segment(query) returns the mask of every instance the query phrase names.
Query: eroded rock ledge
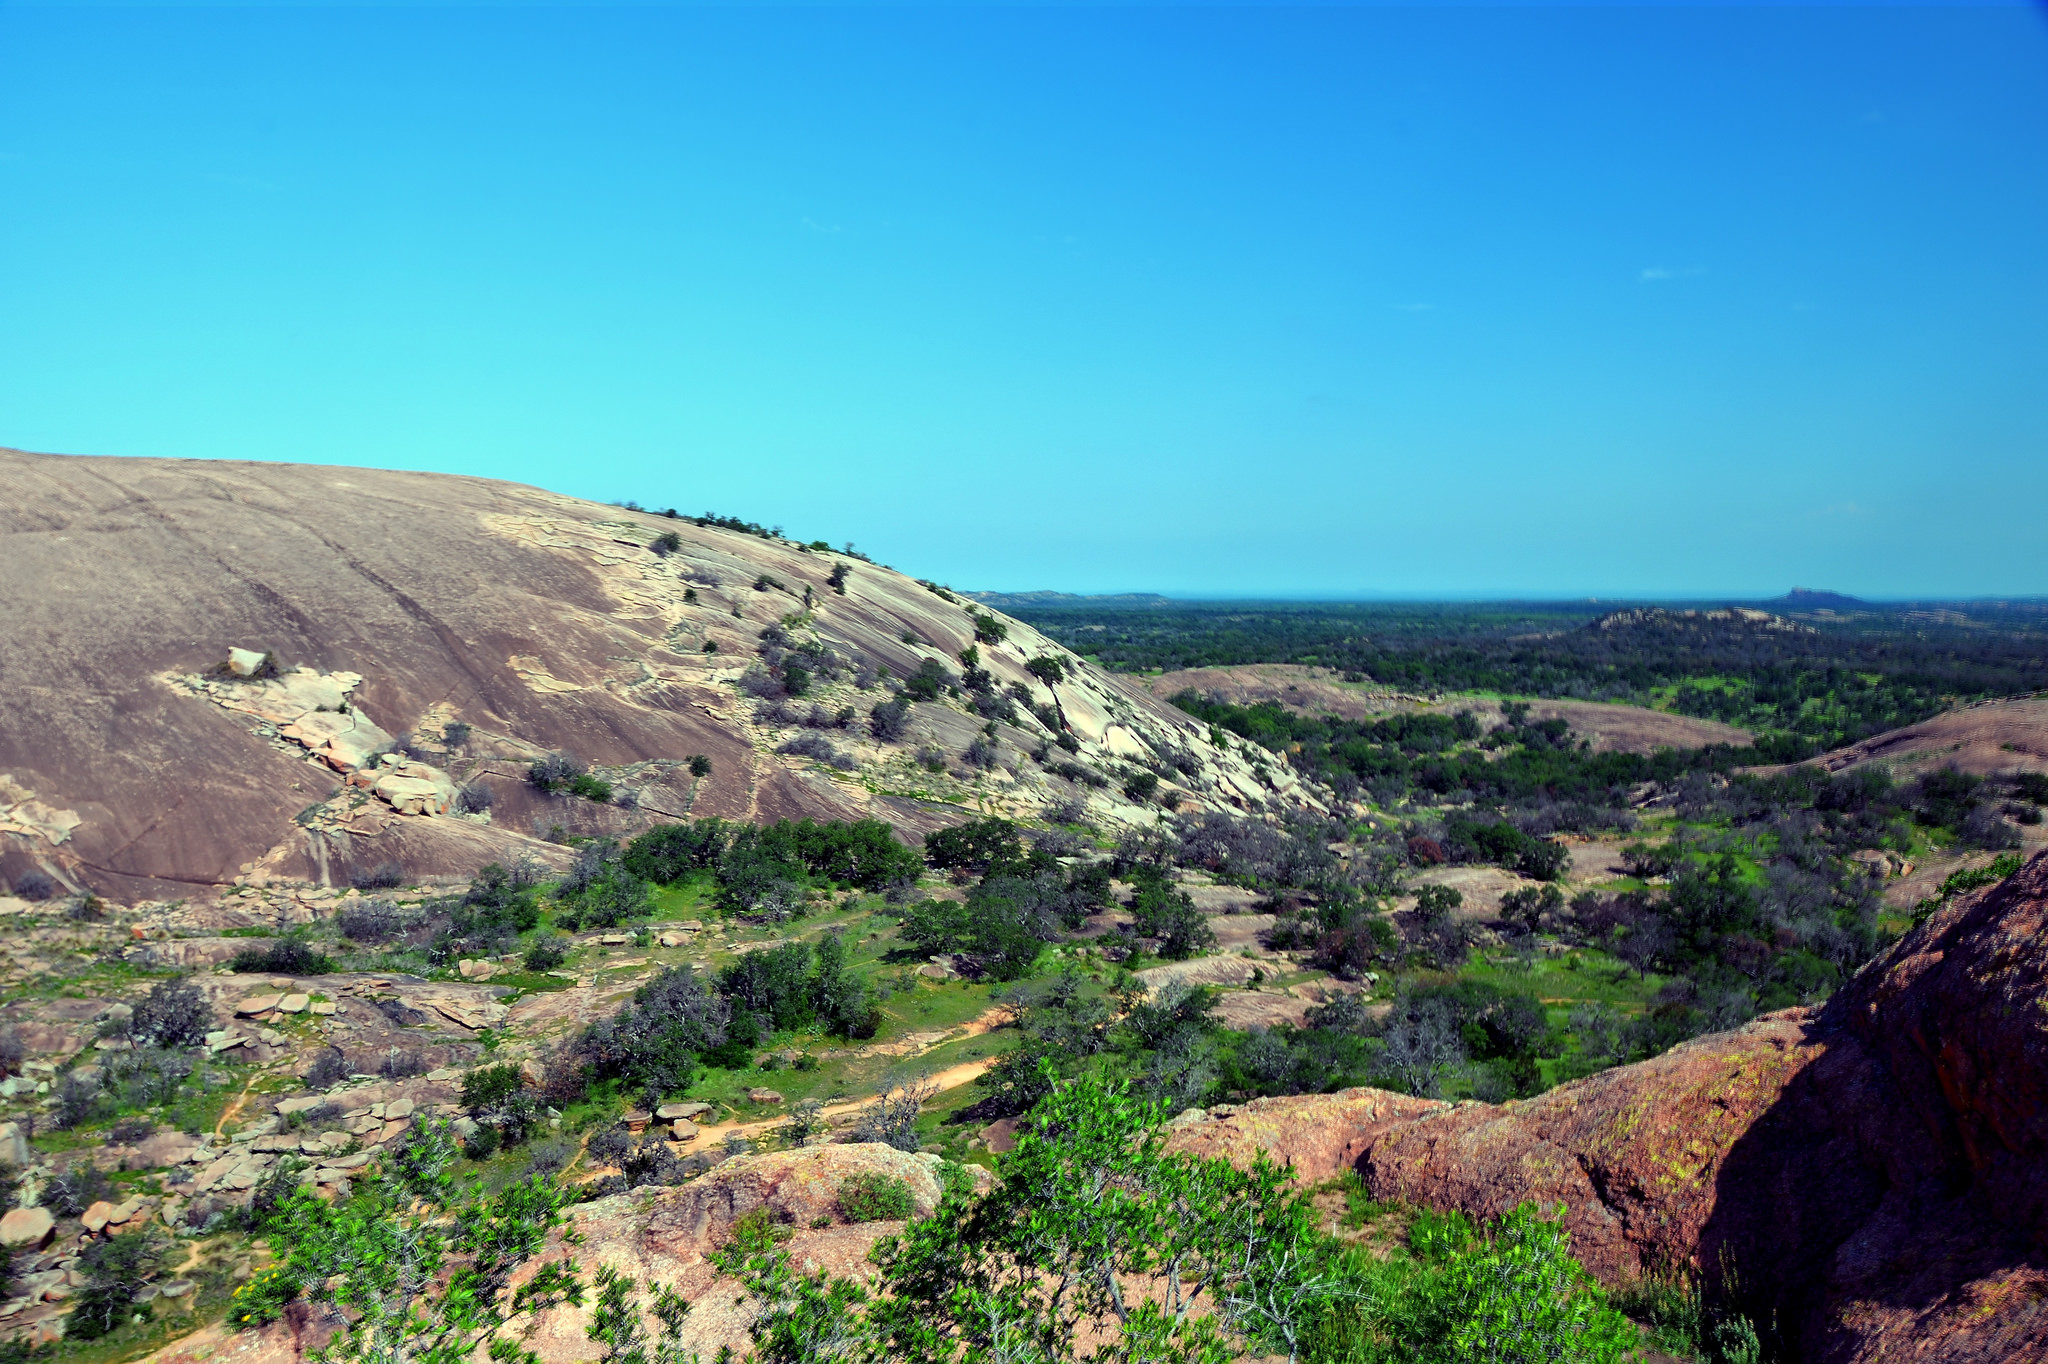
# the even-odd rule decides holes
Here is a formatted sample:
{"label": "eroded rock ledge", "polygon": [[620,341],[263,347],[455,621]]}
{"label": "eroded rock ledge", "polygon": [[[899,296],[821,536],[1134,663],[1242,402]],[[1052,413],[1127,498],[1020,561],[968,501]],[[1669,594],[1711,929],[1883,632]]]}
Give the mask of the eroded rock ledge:
{"label": "eroded rock ledge", "polygon": [[1520,1103],[1443,1105],[1369,1090],[1257,1102],[1181,1120],[1173,1141],[1184,1149],[1241,1158],[1262,1149],[1314,1182],[1355,1168],[1374,1195],[1492,1217],[1525,1200],[1565,1206],[1577,1253],[1607,1283],[1687,1269],[1721,1281],[1759,1322],[1773,1322],[1799,1358],[1816,1361],[2007,1360],[2048,1358],[2048,855],[2038,856],[2005,884],[1947,907],[1869,966],[1821,1010],[1790,1009]]}

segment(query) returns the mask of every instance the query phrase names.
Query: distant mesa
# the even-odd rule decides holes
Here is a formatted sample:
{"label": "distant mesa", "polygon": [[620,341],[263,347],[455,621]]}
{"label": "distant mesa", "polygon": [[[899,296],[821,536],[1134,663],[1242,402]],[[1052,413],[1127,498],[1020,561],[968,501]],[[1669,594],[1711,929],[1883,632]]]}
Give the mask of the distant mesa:
{"label": "distant mesa", "polygon": [[1760,604],[1795,611],[1814,611],[1821,610],[1840,611],[1866,609],[1871,605],[1866,600],[1828,590],[1819,590],[1796,587],[1784,595]]}

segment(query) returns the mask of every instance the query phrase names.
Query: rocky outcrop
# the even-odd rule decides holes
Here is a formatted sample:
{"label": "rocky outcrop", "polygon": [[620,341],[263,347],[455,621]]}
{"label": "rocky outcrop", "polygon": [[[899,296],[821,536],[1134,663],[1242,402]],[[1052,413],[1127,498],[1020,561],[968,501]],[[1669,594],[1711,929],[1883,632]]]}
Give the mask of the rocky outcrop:
{"label": "rocky outcrop", "polygon": [[[866,1278],[874,1271],[868,1257],[876,1242],[903,1229],[900,1221],[845,1223],[836,1205],[840,1186],[854,1174],[880,1174],[902,1179],[910,1186],[915,1210],[927,1214],[938,1202],[937,1157],[910,1155],[877,1143],[812,1147],[738,1157],[677,1188],[646,1187],[579,1205],[573,1210],[574,1258],[587,1274],[599,1266],[611,1266],[650,1290],[654,1284],[674,1285],[692,1305],[683,1336],[683,1346],[709,1361],[725,1346],[744,1351],[756,1305],[735,1281],[722,1275],[705,1257],[724,1243],[736,1218],[763,1206],[790,1232],[785,1246],[796,1265],[845,1277]],[[157,1364],[193,1364],[230,1358],[245,1364],[299,1364],[331,1336],[301,1304],[283,1319],[260,1329],[235,1334],[210,1327],[150,1357]],[[546,1364],[572,1364],[592,1358],[587,1306],[543,1313],[527,1342]]]}
{"label": "rocky outcrop", "polygon": [[1169,1146],[1176,1151],[1246,1163],[1261,1151],[1277,1164],[1290,1168],[1298,1182],[1310,1186],[1344,1175],[1392,1127],[1449,1108],[1443,1102],[1359,1087],[1331,1094],[1254,1100],[1241,1105],[1222,1105],[1209,1110],[1189,1110],[1173,1121]]}
{"label": "rocky outcrop", "polygon": [[1793,1358],[1835,1364],[1881,1364],[1909,1360],[2016,1360],[2048,1357],[2048,856],[2037,856],[2008,882],[1937,912],[1818,1010],[1789,1010],[1516,1104],[1436,1106],[1399,1115],[1371,1091],[1256,1103],[1180,1129],[1177,1144],[1232,1157],[1262,1148],[1314,1177],[1348,1160],[1375,1196],[1495,1216],[1526,1200],[1565,1208],[1576,1251],[1597,1276],[1614,1283],[1649,1274],[1696,1271],[1778,1334]]}
{"label": "rocky outcrop", "polygon": [[[1104,673],[1019,621],[976,644],[978,604],[886,568],[823,548],[474,478],[294,465],[55,457],[0,450],[0,788],[0,879],[37,873],[119,899],[175,898],[234,881],[346,885],[353,874],[395,862],[410,876],[469,875],[482,863],[548,853],[547,835],[618,836],[678,816],[884,818],[914,838],[974,813],[1034,814],[1055,801],[1080,801],[1103,827],[1154,823],[1159,805],[1124,796],[1128,776],[1153,772],[1162,796],[1190,809],[1315,808],[1321,799],[1282,764],[1210,744],[1207,730],[1131,681]],[[865,721],[888,684],[935,663],[955,679],[972,644],[992,691],[915,703],[901,735],[879,740]],[[832,659],[800,697],[755,697],[743,683],[760,664],[766,629],[811,659]],[[541,792],[522,779],[533,758],[570,751],[629,803]],[[1051,688],[1026,665],[1044,655],[1062,661],[1068,675]],[[448,818],[458,786],[490,809]]]}

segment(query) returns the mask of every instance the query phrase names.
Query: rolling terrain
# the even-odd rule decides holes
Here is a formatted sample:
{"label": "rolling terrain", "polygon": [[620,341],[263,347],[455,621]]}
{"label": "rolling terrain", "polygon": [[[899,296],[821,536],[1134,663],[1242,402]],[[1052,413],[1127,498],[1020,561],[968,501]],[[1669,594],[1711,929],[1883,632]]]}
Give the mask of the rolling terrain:
{"label": "rolling terrain", "polygon": [[[2044,1349],[2042,923],[2048,862],[2007,857],[1988,891],[1941,885],[1995,856],[1915,811],[1912,778],[1948,763],[1987,776],[2048,769],[2037,698],[1959,709],[1818,757],[1805,774],[1899,767],[1883,818],[1823,836],[1822,805],[1747,805],[1749,730],[1639,705],[1408,695],[1316,665],[1237,664],[1147,676],[1106,673],[1019,620],[822,543],[476,479],[299,466],[0,455],[0,876],[0,1040],[0,1160],[18,1179],[0,1239],[15,1255],[0,1335],[81,1358],[300,1364],[327,1339],[303,1303],[249,1331],[221,1319],[270,1252],[248,1212],[265,1190],[302,1181],[336,1200],[437,1121],[489,1128],[470,1078],[501,1064],[546,1102],[520,1140],[463,1149],[465,1178],[540,1173],[590,1195],[574,1212],[588,1255],[684,1292],[694,1348],[745,1347],[751,1311],[710,1257],[746,1212],[767,1208],[799,1261],[856,1277],[893,1223],[842,1216],[847,1180],[887,1174],[929,1211],[945,1170],[986,1182],[1031,1112],[988,1083],[1015,1054],[1110,1067],[1171,1111],[1175,1147],[1242,1161],[1265,1151],[1342,1212],[1348,1198],[1412,1219],[1422,1207],[1495,1217],[1525,1199],[1565,1206],[1574,1254],[1617,1291],[1683,1278],[1764,1328],[1782,1360],[2023,1359]],[[736,1010],[751,962],[777,958],[823,981],[828,950],[872,1009],[859,1029],[804,1015],[693,1053],[672,1084],[560,1076],[647,992],[693,978]],[[749,844],[646,876],[632,911],[596,917],[622,842],[710,828],[706,815],[741,824],[879,819],[915,849],[888,879],[799,870],[794,904],[740,895]],[[1181,691],[1306,717],[1405,718],[1368,758],[1394,775],[1376,789],[1311,781],[1300,747],[1223,732],[1168,704]],[[67,1339],[94,1250],[143,1228],[172,1247],[111,1344]],[[996,975],[972,935],[934,945],[953,909],[1023,896],[1096,893],[1032,942],[1021,975]],[[1704,869],[1764,889],[1706,949],[1631,952]],[[972,867],[935,834],[988,814],[1017,821],[1009,862]],[[161,991],[190,988],[199,1017],[168,1062],[133,1025]],[[861,1134],[881,1095],[923,1085],[910,1151]],[[588,1312],[562,1308],[536,1325],[546,1364],[589,1358]],[[1379,1065],[1457,1008],[1429,1075]],[[1850,943],[1881,891],[1897,926]],[[1462,763],[1471,787],[1423,782],[1435,762]],[[490,862],[525,869],[523,885],[476,875]],[[2017,830],[2023,856],[2042,849],[2039,819]],[[1167,945],[1175,905],[1191,945]]]}

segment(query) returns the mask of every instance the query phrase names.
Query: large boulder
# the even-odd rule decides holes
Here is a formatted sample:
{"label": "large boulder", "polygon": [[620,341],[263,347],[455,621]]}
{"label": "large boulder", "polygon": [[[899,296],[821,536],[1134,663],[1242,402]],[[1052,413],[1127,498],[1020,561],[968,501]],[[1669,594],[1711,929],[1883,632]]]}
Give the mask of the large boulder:
{"label": "large boulder", "polygon": [[[901,1222],[843,1223],[837,1212],[838,1189],[855,1174],[882,1174],[908,1183],[916,1212],[929,1213],[941,1195],[935,1156],[910,1155],[881,1144],[838,1144],[738,1157],[679,1187],[637,1190],[581,1205],[573,1212],[579,1262],[589,1268],[607,1264],[645,1284],[674,1284],[692,1304],[684,1343],[708,1361],[725,1345],[744,1352],[754,1306],[749,1296],[705,1258],[725,1242],[736,1219],[763,1206],[792,1232],[786,1248],[797,1265],[863,1279],[874,1271],[868,1255],[880,1237],[900,1231]],[[588,1309],[569,1308],[543,1315],[531,1342],[548,1364],[589,1360]]]}
{"label": "large boulder", "polygon": [[21,1208],[10,1209],[0,1219],[0,1246],[11,1250],[39,1247],[48,1240],[54,1229],[54,1216],[46,1209],[41,1207]]}
{"label": "large boulder", "polygon": [[1246,1164],[1260,1151],[1277,1164],[1290,1168],[1298,1182],[1311,1187],[1351,1171],[1377,1138],[1394,1125],[1447,1108],[1445,1103],[1367,1088],[1356,1088],[1325,1095],[1262,1099],[1211,1110],[1190,1110],[1174,1120],[1169,1141],[1170,1149]]}
{"label": "large boulder", "polygon": [[1262,1149],[1312,1175],[1349,1156],[1372,1194],[1491,1217],[1525,1201],[1564,1206],[1576,1253],[1606,1282],[1693,1271],[1778,1334],[1790,1357],[1833,1364],[2048,1358],[2048,854],[1996,887],[1945,907],[1864,970],[1820,1010],[1788,1010],[1515,1104],[1435,1106],[1386,1120],[1399,1098],[1363,1091],[1250,1104],[1218,1121],[1184,1123],[1175,1144],[1240,1159]]}

